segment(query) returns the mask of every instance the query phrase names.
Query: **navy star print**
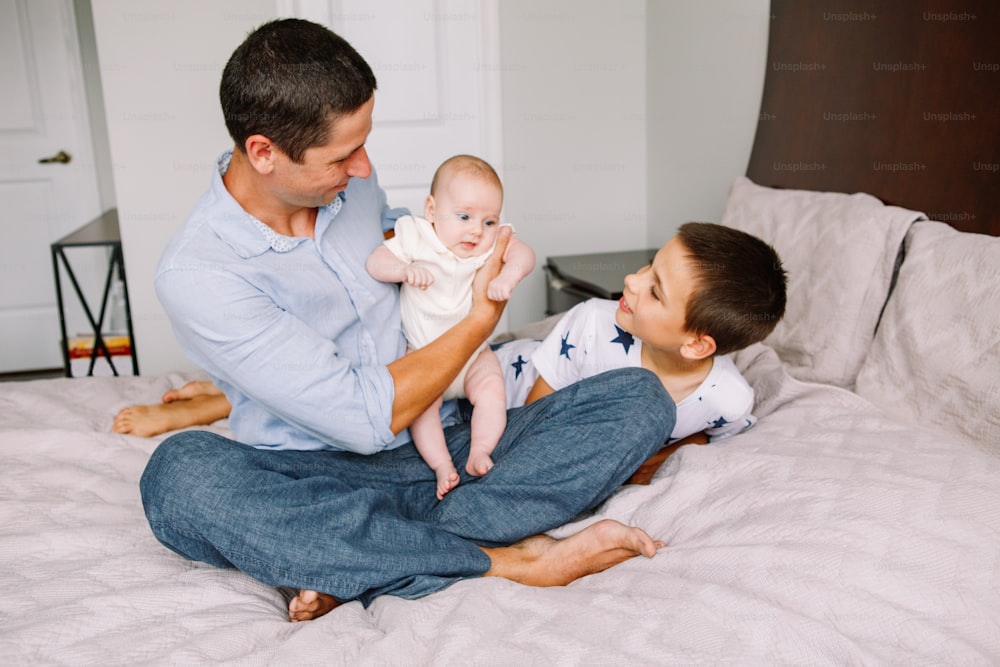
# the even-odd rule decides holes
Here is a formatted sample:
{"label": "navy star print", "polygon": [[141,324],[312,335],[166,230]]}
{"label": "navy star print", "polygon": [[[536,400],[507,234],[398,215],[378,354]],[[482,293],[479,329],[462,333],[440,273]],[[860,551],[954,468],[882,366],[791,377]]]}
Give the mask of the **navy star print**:
{"label": "navy star print", "polygon": [[627,355],[631,347],[635,342],[634,337],[628,332],[622,329],[616,324],[614,326],[618,333],[617,337],[613,338],[610,342],[614,343],[618,343],[623,346],[625,354]]}
{"label": "navy star print", "polygon": [[712,428],[720,428],[729,423],[724,417],[721,416],[712,423]]}
{"label": "navy star print", "polygon": [[574,348],[577,346],[568,343],[568,338],[569,334],[567,333],[562,339],[561,343],[561,347],[560,351],[559,356],[565,356],[567,360],[571,360],[569,353],[570,349]]}
{"label": "navy star print", "polygon": [[515,369],[515,379],[517,379],[521,376],[523,366],[528,362],[523,359],[522,355],[519,354],[517,360],[510,365]]}

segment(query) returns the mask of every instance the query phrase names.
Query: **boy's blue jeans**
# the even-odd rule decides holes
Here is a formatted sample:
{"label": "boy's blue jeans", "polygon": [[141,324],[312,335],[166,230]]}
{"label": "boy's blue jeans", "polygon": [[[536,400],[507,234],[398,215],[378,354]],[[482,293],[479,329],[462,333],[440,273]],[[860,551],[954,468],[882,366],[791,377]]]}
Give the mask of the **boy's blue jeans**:
{"label": "boy's blue jeans", "polygon": [[149,461],[141,481],[142,500],[151,529],[163,544],[184,557],[220,567],[236,567],[265,584],[321,591],[341,601],[359,599],[366,605],[383,593],[414,599],[441,589],[458,580],[483,575],[492,563],[478,546],[505,545],[559,526],[603,501],[667,440],[675,422],[675,406],[654,374],[642,369],[620,369],[584,380],[525,407],[509,410],[508,427],[493,454],[494,468],[482,478],[470,477],[464,469],[469,443],[469,424],[446,428],[446,437],[462,482],[438,503],[435,476],[411,444],[367,457],[350,453],[261,450],[203,431],[185,431],[164,440]]}

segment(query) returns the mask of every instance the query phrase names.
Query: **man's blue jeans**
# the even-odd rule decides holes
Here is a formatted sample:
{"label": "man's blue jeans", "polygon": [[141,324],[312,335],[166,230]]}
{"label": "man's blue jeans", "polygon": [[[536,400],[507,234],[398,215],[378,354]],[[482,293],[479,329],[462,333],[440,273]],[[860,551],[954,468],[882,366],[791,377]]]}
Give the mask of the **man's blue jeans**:
{"label": "man's blue jeans", "polygon": [[151,529],[163,544],[184,557],[220,567],[236,567],[265,584],[321,591],[341,601],[359,599],[367,606],[376,595],[388,594],[417,599],[459,580],[484,575],[491,561],[478,546],[506,545],[556,527],[601,503],[667,440],[675,422],[675,406],[655,375],[643,369],[620,369],[584,380],[529,405],[509,411],[508,426],[493,455],[495,467],[483,477],[471,477],[463,471],[469,448],[469,424],[446,428],[446,437],[462,482],[438,503],[435,475],[410,445],[368,456],[339,452],[263,451],[205,431],[185,431],[164,440],[149,461],[141,481],[142,500]]}

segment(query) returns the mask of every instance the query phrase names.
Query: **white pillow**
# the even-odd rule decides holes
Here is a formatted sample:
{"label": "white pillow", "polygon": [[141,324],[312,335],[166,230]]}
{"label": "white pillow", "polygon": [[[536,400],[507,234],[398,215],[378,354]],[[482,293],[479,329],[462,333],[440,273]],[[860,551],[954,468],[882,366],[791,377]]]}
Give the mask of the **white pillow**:
{"label": "white pillow", "polygon": [[907,237],[906,256],[874,342],[857,378],[857,393],[896,414],[921,423],[929,422],[966,436],[996,456],[1000,456],[1000,238],[956,231],[942,222],[917,222]]}
{"label": "white pillow", "polygon": [[895,262],[906,231],[914,220],[924,219],[923,214],[884,204],[872,195],[775,189],[759,186],[742,176],[732,184],[722,224],[753,234],[775,247],[788,274],[788,299],[785,316],[765,343],[774,348],[792,376],[800,380],[821,382],[851,389],[874,335],[877,321],[888,294]]}

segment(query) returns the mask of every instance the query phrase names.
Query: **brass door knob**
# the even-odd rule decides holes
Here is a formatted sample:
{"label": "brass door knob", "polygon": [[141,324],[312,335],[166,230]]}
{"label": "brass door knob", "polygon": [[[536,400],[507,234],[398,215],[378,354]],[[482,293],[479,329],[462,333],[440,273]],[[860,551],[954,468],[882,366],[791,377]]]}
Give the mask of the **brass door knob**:
{"label": "brass door knob", "polygon": [[39,159],[38,162],[41,164],[57,163],[66,164],[70,162],[72,158],[72,156],[64,150],[60,150],[59,152],[51,156]]}

